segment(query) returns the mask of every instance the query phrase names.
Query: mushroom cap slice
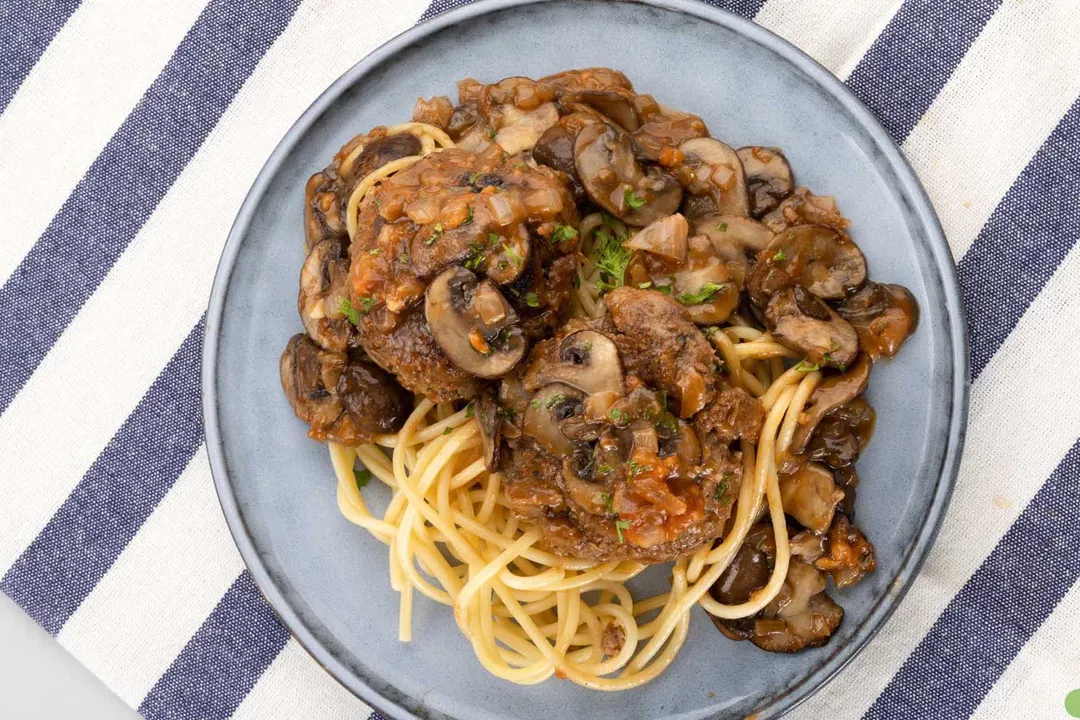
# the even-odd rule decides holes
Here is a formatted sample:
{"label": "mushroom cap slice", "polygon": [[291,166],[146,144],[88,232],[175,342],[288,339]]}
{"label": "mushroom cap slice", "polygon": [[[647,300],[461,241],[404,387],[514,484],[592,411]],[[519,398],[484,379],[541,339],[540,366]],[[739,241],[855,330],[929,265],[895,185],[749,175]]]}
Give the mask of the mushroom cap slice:
{"label": "mushroom cap slice", "polygon": [[685,141],[678,147],[685,157],[680,172],[680,177],[688,190],[695,195],[709,195],[713,200],[718,214],[746,216],[750,214],[746,180],[741,160],[735,150],[717,139],[705,137]]}
{"label": "mushroom cap slice", "polygon": [[476,399],[474,415],[478,425],[485,466],[490,472],[497,471],[501,441],[499,410],[494,391],[487,389]]}
{"label": "mushroom cap slice", "polygon": [[550,453],[558,457],[569,455],[573,449],[573,442],[562,432],[561,425],[565,420],[581,414],[583,410],[584,393],[563,383],[551,383],[535,393],[529,402],[522,421],[522,434],[535,440]]}
{"label": "mushroom cap slice", "polygon": [[817,426],[828,413],[858,397],[866,388],[872,366],[871,358],[865,353],[842,375],[827,378],[817,387],[800,415],[798,423],[789,448],[792,453],[799,453],[804,449]]}
{"label": "mushroom cap slice", "polygon": [[812,364],[833,366],[842,371],[854,361],[859,351],[858,337],[853,327],[823,302],[797,284],[774,295],[764,312],[766,323],[778,342],[804,355]]}
{"label": "mushroom cap slice", "polygon": [[349,261],[343,251],[344,245],[341,238],[329,237],[317,243],[310,251],[301,269],[298,302],[298,310],[305,329],[315,343],[326,350],[341,352],[345,350],[355,330],[342,309],[349,298],[348,287]]}
{"label": "mushroom cap slice", "polygon": [[417,137],[409,133],[401,133],[383,137],[372,141],[364,148],[349,170],[349,176],[354,182],[358,182],[375,170],[390,162],[406,157],[420,154],[422,149],[421,142]]}
{"label": "mushroom cap slice", "polygon": [[863,253],[847,234],[834,228],[821,225],[799,225],[788,229],[781,233],[760,253],[749,283],[751,300],[760,306],[767,304],[769,296],[779,290],[799,283],[817,297],[829,300],[843,299],[867,280],[867,266]]}
{"label": "mushroom cap slice", "polygon": [[606,124],[596,123],[583,127],[575,140],[574,152],[577,175],[590,199],[597,205],[632,226],[643,227],[665,216],[671,215],[678,209],[683,193],[678,181],[654,165],[645,170],[635,159],[630,138],[626,133]]}
{"label": "mushroom cap slice", "polygon": [[[280,359],[279,367],[281,383],[287,399],[298,418],[313,425],[324,427],[333,423],[343,412],[342,404],[335,391],[340,371],[344,365],[345,357],[343,353],[333,353],[321,350],[309,337],[302,333],[294,336],[290,339]],[[336,360],[335,367],[329,367],[331,359]]]}
{"label": "mushroom cap slice", "polygon": [[874,357],[894,357],[905,340],[913,334],[918,325],[919,309],[917,302],[908,289],[901,285],[893,284],[880,284],[871,282],[836,307],[838,313],[852,324],[858,334],[861,348]]}
{"label": "mushroom cap slice", "polygon": [[517,323],[517,315],[491,280],[478,281],[477,276],[467,269],[455,266],[440,273],[426,289],[425,314],[432,337],[449,359],[466,372],[482,378],[498,378],[509,372],[524,355],[527,341]]}
{"label": "mushroom cap slice", "polygon": [[694,234],[704,234],[709,236],[720,255],[730,247],[735,247],[748,254],[757,254],[776,238],[774,233],[762,223],[749,217],[733,215],[709,215],[696,218],[694,222]]}
{"label": "mushroom cap slice", "polygon": [[824,465],[814,462],[804,464],[792,474],[780,474],[779,485],[785,513],[793,518],[804,527],[818,534],[824,533],[829,529],[838,503],[844,498],[844,493],[837,488],[832,472]]}
{"label": "mushroom cap slice", "polygon": [[575,102],[591,107],[613,121],[626,131],[633,132],[639,128],[640,121],[631,97],[628,97],[629,93],[623,92],[595,90],[587,90],[563,97],[563,102]]}
{"label": "mushroom cap slice", "polygon": [[624,393],[624,381],[622,365],[616,345],[611,339],[599,332],[591,330],[580,330],[567,336],[560,342],[553,362],[542,354],[525,375],[524,383],[526,387],[537,387],[558,382],[573,387],[590,396],[608,393],[620,396]]}
{"label": "mushroom cap slice", "polygon": [[794,189],[794,179],[791,167],[780,148],[772,147],[747,146],[738,149],[737,154],[742,162],[746,176],[751,216],[758,218],[773,210],[786,198],[791,195]]}

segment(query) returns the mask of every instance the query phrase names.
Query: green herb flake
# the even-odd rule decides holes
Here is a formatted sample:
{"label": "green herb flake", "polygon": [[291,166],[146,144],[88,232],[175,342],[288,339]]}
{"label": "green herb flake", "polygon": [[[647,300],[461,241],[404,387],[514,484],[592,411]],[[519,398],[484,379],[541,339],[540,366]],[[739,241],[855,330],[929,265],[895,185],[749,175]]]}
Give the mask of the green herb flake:
{"label": "green herb flake", "polygon": [[797,372],[806,373],[817,371],[821,367],[817,364],[811,363],[804,359],[794,366]]}
{"label": "green herb flake", "polygon": [[359,296],[359,307],[362,313],[369,313],[373,309],[377,302],[374,298],[365,296]]}
{"label": "green herb flake", "polygon": [[492,246],[499,244],[500,239],[499,235],[494,232],[489,232],[488,237],[488,244]]}
{"label": "green herb flake", "polygon": [[359,314],[348,299],[343,298],[338,308],[339,312],[347,318],[354,325],[359,325]]}
{"label": "green herb flake", "polygon": [[489,127],[487,131],[488,137],[493,140],[497,136],[497,132],[495,128],[491,128]]}
{"label": "green herb flake", "polygon": [[534,308],[539,307],[539,299],[535,292],[530,292],[525,295],[524,300],[525,304],[530,307]]}
{"label": "green herb flake", "polygon": [[721,222],[717,224],[717,229],[721,232],[726,232],[728,229],[728,224],[725,222]]}
{"label": "green herb flake", "polygon": [[655,290],[660,292],[671,297],[672,293],[672,287],[669,285],[656,285]]}
{"label": "green herb flake", "polygon": [[541,408],[541,404],[539,400],[533,399],[534,400],[530,400],[529,405],[531,408],[539,410]]}
{"label": "green herb flake", "polygon": [[442,434],[446,436],[450,435],[452,432],[452,428],[448,427],[446,428],[445,428]]}
{"label": "green herb flake", "polygon": [[465,220],[460,225],[465,225],[472,224],[474,220],[474,209],[472,205],[468,205],[467,208],[467,214]]}
{"label": "green herb flake", "polygon": [[628,188],[624,192],[624,203],[629,207],[633,209],[639,209],[644,205],[646,201],[638,197],[632,189]]}
{"label": "green herb flake", "polygon": [[781,262],[787,259],[787,256],[783,249],[781,249],[773,256],[773,260],[777,262]]}
{"label": "green herb flake", "polygon": [[354,469],[354,475],[358,489],[363,489],[371,480],[373,476],[372,471],[365,469]]}
{"label": "green herb flake", "polygon": [[730,501],[730,498],[725,498],[724,494],[729,486],[728,473],[724,472],[721,477],[721,478],[716,487],[714,494],[714,501],[727,505]]}
{"label": "green herb flake", "polygon": [[695,293],[688,293],[680,295],[677,299],[681,304],[688,305],[695,305],[708,302],[714,298],[728,283],[717,283],[707,282]]}
{"label": "green herb flake", "polygon": [[623,244],[623,240],[607,230],[598,230],[595,235],[595,243],[590,257],[601,275],[597,283],[597,289],[602,293],[624,285],[626,270],[633,256],[632,250],[625,248]]}
{"label": "green herb flake", "polygon": [[616,520],[615,525],[620,545],[625,543],[625,541],[622,532],[630,528],[630,520]]}
{"label": "green herb flake", "polygon": [[470,246],[470,253],[463,264],[466,269],[477,269],[483,260],[483,256],[484,246],[478,243],[472,243]]}
{"label": "green herb flake", "polygon": [[516,267],[521,267],[524,261],[524,259],[520,253],[514,248],[508,244],[504,243],[502,247],[504,251],[509,257]]}
{"label": "green herb flake", "polygon": [[614,499],[613,494],[609,493],[601,493],[601,498],[605,508],[606,514],[613,515],[613,503]]}
{"label": "green herb flake", "polygon": [[654,469],[652,465],[642,465],[632,460],[627,462],[627,466],[630,472],[630,477],[635,477],[643,472],[648,472]]}
{"label": "green herb flake", "polygon": [[613,466],[606,464],[601,464],[596,466],[595,470],[595,474],[600,475],[606,475],[610,473],[614,470]]}
{"label": "green herb flake", "polygon": [[560,403],[565,400],[565,395],[561,393],[554,393],[548,397],[546,404],[546,409],[552,409],[556,405]]}
{"label": "green herb flake", "polygon": [[429,246],[434,244],[442,234],[443,230],[441,223],[436,223],[433,229],[431,236],[424,241],[425,245]]}
{"label": "green herb flake", "polygon": [[617,424],[622,425],[629,423],[630,417],[627,411],[615,408],[609,412],[609,418]]}
{"label": "green herb flake", "polygon": [[381,251],[378,247],[376,247],[369,250],[369,255],[374,256],[379,255]]}
{"label": "green herb flake", "polygon": [[475,401],[470,401],[465,408],[465,417],[470,420],[474,415],[474,411]]}
{"label": "green herb flake", "polygon": [[554,245],[558,245],[566,241],[574,239],[578,236],[578,232],[574,227],[566,225],[558,225],[556,229],[552,234],[549,239],[550,244]]}
{"label": "green herb flake", "polygon": [[468,185],[476,185],[483,173],[479,171],[476,171],[471,173],[468,177]]}
{"label": "green herb flake", "polygon": [[646,281],[648,282],[639,283],[638,288],[643,290],[651,288],[653,284],[651,281]]}

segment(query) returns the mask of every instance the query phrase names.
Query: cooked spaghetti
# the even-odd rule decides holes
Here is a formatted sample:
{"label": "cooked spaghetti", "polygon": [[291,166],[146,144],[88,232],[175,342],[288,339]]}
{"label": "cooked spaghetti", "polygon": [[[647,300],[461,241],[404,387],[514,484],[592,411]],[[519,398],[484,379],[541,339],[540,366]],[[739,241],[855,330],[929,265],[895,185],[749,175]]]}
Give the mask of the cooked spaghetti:
{"label": "cooked spaghetti", "polygon": [[[535,684],[555,675],[593,689],[614,691],[645,684],[671,664],[687,637],[693,606],[700,605],[726,636],[781,653],[824,644],[844,614],[826,592],[827,579],[846,588],[874,569],[873,547],[853,524],[856,459],[873,431],[873,411],[863,398],[873,357],[892,356],[915,327],[918,308],[905,288],[869,282],[864,259],[833,201],[797,186],[779,148],[732,148],[709,136],[702,119],[661,106],[615,71],[595,67],[540,79],[511,78],[492,85],[462,80],[457,106],[444,97],[418,101],[413,122],[376,129],[351,140],[307,186],[305,209],[307,259],[301,273],[299,309],[306,332],[291,339],[280,364],[283,386],[297,416],[311,424],[309,436],[328,443],[342,515],[389,547],[390,586],[400,594],[399,638],[413,639],[412,607],[417,594],[449,607],[485,670],[518,684]],[[669,591],[635,599],[626,583],[651,565],[669,569]],[[373,476],[392,490],[382,516],[370,512],[361,490]]]}

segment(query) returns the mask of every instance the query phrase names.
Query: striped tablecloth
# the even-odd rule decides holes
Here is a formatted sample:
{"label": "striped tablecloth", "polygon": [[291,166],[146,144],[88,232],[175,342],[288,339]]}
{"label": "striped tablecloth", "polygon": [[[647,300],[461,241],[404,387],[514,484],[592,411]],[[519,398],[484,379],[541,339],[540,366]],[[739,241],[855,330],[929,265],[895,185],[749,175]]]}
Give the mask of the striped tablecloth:
{"label": "striped tablecloth", "polygon": [[[231,222],[254,176],[291,123],[333,79],[387,38],[461,1],[430,0],[0,0],[0,577],[0,588],[146,718],[365,718],[372,713],[311,661],[265,606],[230,540],[212,488],[200,424],[198,369],[205,308],[213,271]],[[972,345],[973,398],[966,453],[952,506],[928,563],[882,634],[828,687],[793,713],[794,718],[1065,718],[1065,695],[1080,686],[1080,255],[1080,6],[1078,0],[713,0],[787,38],[832,70],[879,116],[921,176],[945,227],[962,283]],[[349,34],[329,33],[344,17],[352,18]]]}

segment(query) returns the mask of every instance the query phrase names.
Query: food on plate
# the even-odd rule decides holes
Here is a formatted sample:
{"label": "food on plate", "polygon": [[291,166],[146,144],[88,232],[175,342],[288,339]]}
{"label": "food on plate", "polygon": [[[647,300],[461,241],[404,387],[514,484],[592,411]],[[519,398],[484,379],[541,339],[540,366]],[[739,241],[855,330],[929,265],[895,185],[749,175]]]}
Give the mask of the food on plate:
{"label": "food on plate", "polygon": [[[918,305],[906,287],[872,281],[867,261],[834,199],[797,184],[794,166],[777,146],[728,144],[710,134],[703,118],[662,105],[616,70],[589,67],[540,78],[511,77],[488,85],[469,78],[458,83],[458,98],[418,99],[411,121],[356,135],[306,184],[298,306],[303,332],[289,340],[279,366],[286,398],[312,438],[329,444],[341,513],[389,546],[390,584],[400,594],[399,637],[410,641],[416,594],[450,606],[484,668],[509,681],[533,685],[554,675],[594,689],[621,690],[647,683],[672,663],[689,632],[691,609],[699,604],[726,637],[783,654],[826,644],[844,619],[838,593],[875,570],[874,546],[855,521],[856,461],[870,440],[876,416],[865,396],[874,361],[894,356],[918,325]],[[653,565],[668,575],[669,591],[635,599],[627,582]],[[373,477],[390,487],[390,504],[373,513],[362,490]]]}

